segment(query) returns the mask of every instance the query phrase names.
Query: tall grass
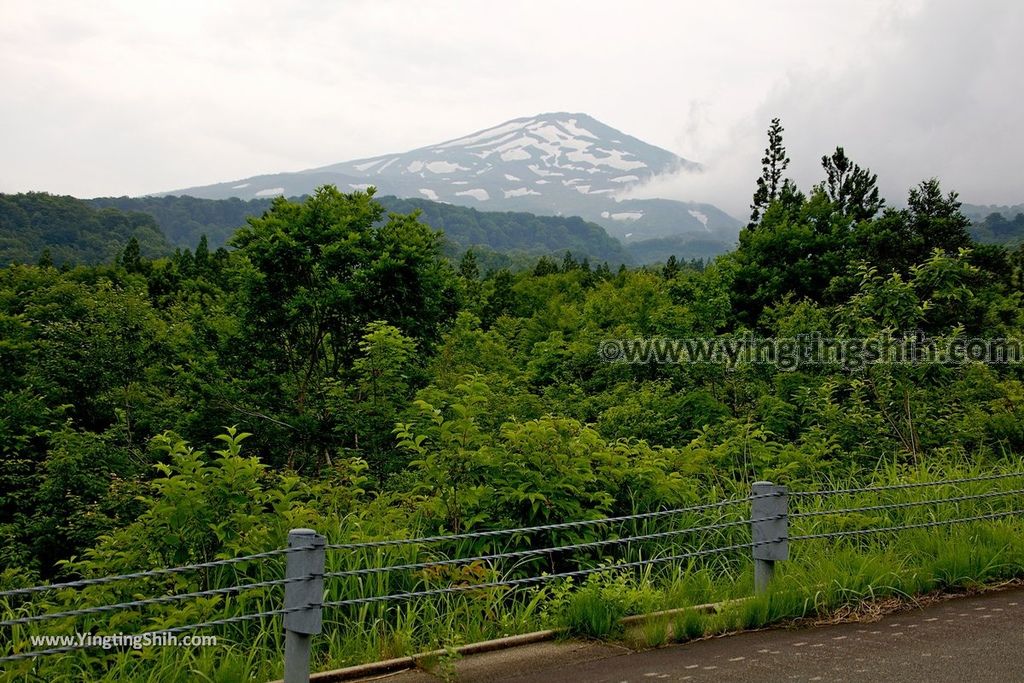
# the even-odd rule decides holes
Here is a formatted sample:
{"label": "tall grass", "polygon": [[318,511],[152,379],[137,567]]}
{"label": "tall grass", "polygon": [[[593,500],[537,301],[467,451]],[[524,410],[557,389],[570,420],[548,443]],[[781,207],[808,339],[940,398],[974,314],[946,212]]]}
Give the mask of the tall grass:
{"label": "tall grass", "polygon": [[[608,569],[577,580],[561,580],[522,589],[493,588],[398,602],[372,603],[325,611],[323,633],[314,639],[314,668],[322,670],[551,627],[565,627],[573,634],[596,638],[622,636],[621,617],[723,601],[726,607],[711,615],[687,609],[631,628],[625,636],[645,647],[853,608],[864,601],[961,588],[1024,576],[1024,518],[1011,518],[944,527],[792,543],[790,561],[778,563],[776,580],[768,593],[752,598],[752,566],[745,551],[622,570],[613,564],[747,542],[747,525],[572,553],[550,553],[523,561],[437,568],[433,571],[383,573],[327,580],[324,599],[330,601],[484,582],[605,565]],[[282,625],[279,617],[218,628],[219,646],[200,649],[153,648],[137,651],[86,651],[6,665],[1,680],[78,681],[228,681],[273,679],[282,676]],[[747,506],[590,529],[548,538],[502,538],[427,547],[408,546],[328,553],[328,572],[398,564],[613,537],[639,535],[745,518]],[[30,633],[135,632],[281,608],[281,587],[191,603],[14,628],[0,635],[0,652],[26,648]],[[11,599],[0,603],[0,614],[9,617],[205,587],[223,586],[281,577],[284,564],[273,561],[218,569],[199,578],[133,582],[46,595],[32,602]],[[943,504],[792,519],[790,535],[888,527],[1016,509],[1024,499],[1020,495]],[[1024,488],[1024,481],[1010,479],[930,488],[791,499],[791,512],[825,511]],[[803,489],[831,489],[966,477],[984,473],[979,465],[948,462],[946,467],[880,468],[869,478],[801,483]],[[329,542],[350,542],[354,533],[344,522],[326,532]],[[1008,462],[1005,471],[1019,470],[1021,462]]]}

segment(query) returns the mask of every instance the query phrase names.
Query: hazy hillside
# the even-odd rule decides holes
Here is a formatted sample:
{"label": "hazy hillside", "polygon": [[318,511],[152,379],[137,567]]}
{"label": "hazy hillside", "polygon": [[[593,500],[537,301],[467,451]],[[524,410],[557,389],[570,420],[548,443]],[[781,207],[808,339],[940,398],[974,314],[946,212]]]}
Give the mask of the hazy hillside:
{"label": "hazy hillside", "polygon": [[1013,219],[1017,214],[1024,213],[1024,203],[1015,205],[979,205],[964,203],[961,207],[961,212],[970,219],[975,222],[981,222],[991,214],[996,213],[1001,214],[1008,219]]}
{"label": "hazy hillside", "polygon": [[174,249],[164,236],[153,217],[147,213],[120,210],[116,208],[99,208],[75,197],[34,193],[0,194],[0,264],[36,262],[46,249],[57,266],[64,263],[91,264],[110,262],[122,251],[132,237],[137,238],[142,255],[151,257],[169,254]]}
{"label": "hazy hillside", "polygon": [[[417,199],[401,199],[389,196],[378,199],[390,211],[406,213],[418,208],[422,213],[422,219],[434,228],[444,230],[450,253],[458,253],[471,246],[482,246],[497,252],[535,256],[570,251],[579,256],[612,263],[631,263],[633,259],[618,241],[610,236],[599,226],[576,217],[537,216],[529,213],[481,211],[471,208]],[[245,224],[247,217],[260,215],[269,208],[272,198],[245,200],[234,198],[218,200],[181,196],[104,198],[89,200],[94,206],[145,212],[153,216],[170,241],[177,246],[193,248],[203,234],[207,235],[211,249],[224,245],[237,228]]]}
{"label": "hazy hillside", "polygon": [[982,219],[975,219],[970,228],[971,237],[978,242],[994,244],[1003,244],[1011,247],[1019,244],[1024,243],[1024,206],[1011,208],[1018,209],[1016,213],[1006,212],[997,212],[989,213]]}
{"label": "hazy hillside", "polygon": [[85,201],[94,206],[104,208],[110,207],[125,211],[143,212],[153,217],[169,241],[176,246],[187,248],[195,247],[202,235],[206,234],[211,248],[224,246],[235,230],[245,224],[247,216],[259,216],[270,207],[271,199],[262,199],[245,201],[235,198],[219,200],[198,199],[190,196],[140,197],[121,196],[90,199]]}
{"label": "hazy hillside", "polygon": [[665,262],[671,255],[685,260],[694,259],[711,259],[727,250],[723,243],[712,239],[702,239],[698,236],[676,236],[678,237],[657,238],[630,243],[627,248],[634,261],[639,264],[648,264]]}

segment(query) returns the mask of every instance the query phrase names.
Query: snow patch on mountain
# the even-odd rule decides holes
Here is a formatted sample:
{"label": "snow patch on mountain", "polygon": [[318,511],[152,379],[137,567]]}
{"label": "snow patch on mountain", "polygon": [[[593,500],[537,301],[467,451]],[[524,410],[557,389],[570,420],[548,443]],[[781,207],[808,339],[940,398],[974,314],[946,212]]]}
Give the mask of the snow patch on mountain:
{"label": "snow patch on mountain", "polygon": [[703,225],[705,230],[709,232],[711,231],[708,226],[708,216],[704,213],[698,210],[691,209],[687,212],[699,221]]}
{"label": "snow patch on mountain", "polygon": [[455,196],[467,196],[472,197],[480,201],[486,201],[490,199],[489,193],[485,189],[477,188],[464,191],[456,192]]}
{"label": "snow patch on mountain", "polygon": [[531,195],[540,195],[541,193],[526,187],[522,187],[511,190],[503,190],[505,198],[526,196]]}
{"label": "snow patch on mountain", "polygon": [[516,147],[500,152],[500,157],[502,161],[517,161],[531,159],[532,157],[530,153],[521,147]]}
{"label": "snow patch on mountain", "polygon": [[458,170],[469,170],[459,164],[445,161],[433,161],[425,164],[426,168],[431,172],[437,174],[444,174],[451,173]]}
{"label": "snow patch on mountain", "polygon": [[597,137],[588,130],[578,125],[576,118],[571,118],[561,122],[563,127],[572,135],[589,137],[597,139]]}

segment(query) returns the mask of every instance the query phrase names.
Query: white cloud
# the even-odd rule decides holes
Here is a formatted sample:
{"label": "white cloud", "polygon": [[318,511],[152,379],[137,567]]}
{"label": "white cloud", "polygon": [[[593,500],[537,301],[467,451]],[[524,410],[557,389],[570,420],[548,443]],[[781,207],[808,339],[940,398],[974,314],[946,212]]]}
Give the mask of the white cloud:
{"label": "white cloud", "polygon": [[838,143],[900,191],[918,178],[938,174],[971,199],[1021,202],[1013,187],[1021,138],[1015,35],[1021,35],[1021,13],[1016,3],[890,3],[880,0],[852,3],[736,1],[725,5],[667,2],[627,6],[618,1],[478,4],[352,0],[346,3],[122,2],[39,2],[6,7],[0,30],[0,85],[5,99],[0,111],[0,192],[39,189],[83,195],[142,193],[316,166],[409,149],[454,138],[517,116],[557,110],[584,111],[621,130],[708,165],[709,171],[663,187],[663,193],[716,203],[744,217],[770,116],[782,115],[797,179],[805,184],[817,179],[816,159]]}
{"label": "white cloud", "polygon": [[[780,116],[786,130],[783,138],[792,161],[788,174],[805,190],[823,178],[819,159],[840,144],[856,162],[877,172],[882,191],[893,204],[903,204],[909,188],[925,178],[939,177],[945,188],[959,191],[963,200],[978,203],[1017,203],[1024,201],[1019,160],[1024,156],[1024,140],[1018,124],[1024,119],[1024,101],[1019,90],[1019,37],[1024,29],[1024,4],[991,2],[962,3],[951,1],[933,2],[880,16],[869,41],[863,43],[859,57],[827,70],[814,62],[792,70],[769,92],[762,103],[733,126],[718,144],[705,150],[705,172],[682,174],[637,190],[633,196],[668,196],[713,202],[745,219],[766,141],[766,129],[772,116]],[[690,113],[699,136],[707,122],[699,107]]]}

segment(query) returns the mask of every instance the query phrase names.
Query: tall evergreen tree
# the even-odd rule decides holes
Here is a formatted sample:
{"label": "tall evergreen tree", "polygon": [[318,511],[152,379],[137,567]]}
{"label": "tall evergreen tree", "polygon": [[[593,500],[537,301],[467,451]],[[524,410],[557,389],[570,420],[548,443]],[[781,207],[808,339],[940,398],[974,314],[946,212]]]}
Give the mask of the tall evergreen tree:
{"label": "tall evergreen tree", "polygon": [[790,162],[783,144],[783,135],[784,129],[781,125],[780,118],[772,118],[771,124],[768,129],[768,142],[762,162],[762,174],[757,180],[757,186],[753,198],[750,226],[753,227],[759,220],[765,209],[778,197],[784,185],[783,174]]}
{"label": "tall evergreen tree", "polygon": [[461,259],[459,265],[459,275],[466,280],[474,281],[479,279],[480,273],[475,252],[470,248],[465,253]]}
{"label": "tall evergreen tree", "polygon": [[121,255],[120,262],[123,267],[129,272],[138,272],[141,268],[141,252],[139,242],[135,237],[131,237]]}
{"label": "tall evergreen tree", "polygon": [[677,259],[675,255],[670,255],[663,269],[663,275],[666,280],[671,280],[679,273],[680,267]]}
{"label": "tall evergreen tree", "polygon": [[822,187],[828,197],[840,212],[851,217],[856,222],[872,218],[884,207],[884,200],[880,199],[877,184],[877,174],[871,173],[869,169],[862,169],[845,155],[844,147],[838,146],[833,154],[822,156],[822,165],[826,173],[826,179]]}
{"label": "tall evergreen tree", "polygon": [[51,252],[49,248],[45,248],[42,252],[38,260],[37,265],[42,268],[50,268],[54,267],[54,263]]}
{"label": "tall evergreen tree", "polygon": [[536,265],[533,271],[534,276],[541,276],[549,275],[560,272],[559,271],[558,265],[547,256],[541,256]]}
{"label": "tall evergreen tree", "polygon": [[203,273],[209,268],[210,262],[210,257],[209,246],[207,237],[204,233],[200,239],[195,251],[194,258],[195,268],[198,273]]}
{"label": "tall evergreen tree", "polygon": [[569,272],[578,268],[579,266],[578,262],[575,259],[570,251],[566,251],[565,255],[563,259],[561,268],[562,272]]}

